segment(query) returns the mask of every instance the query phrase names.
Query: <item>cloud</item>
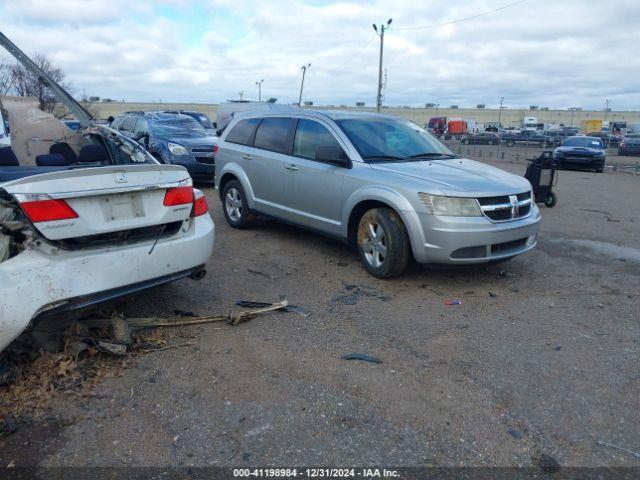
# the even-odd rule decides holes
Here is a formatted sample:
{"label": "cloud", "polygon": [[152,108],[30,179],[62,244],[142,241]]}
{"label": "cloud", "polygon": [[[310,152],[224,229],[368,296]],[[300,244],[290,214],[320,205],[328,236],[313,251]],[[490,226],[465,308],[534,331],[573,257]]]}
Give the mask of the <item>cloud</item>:
{"label": "cloud", "polygon": [[534,0],[470,21],[434,28],[403,30],[455,20],[505,5],[506,0],[460,1],[434,0],[427,3],[405,0],[364,2],[360,1],[211,0],[207,2],[184,0],[145,2],[90,0],[25,0],[1,6],[2,30],[27,53],[43,52],[65,71],[75,89],[92,95],[137,101],[174,101],[219,102],[244,92],[245,98],[257,96],[256,80],[264,79],[263,94],[285,102],[297,100],[302,64],[312,63],[305,81],[305,98],[320,104],[353,104],[356,100],[374,104],[377,86],[379,41],[370,25],[393,17],[393,23],[385,35],[386,103],[392,105],[422,105],[427,102],[473,106],[478,103],[496,105],[502,95],[511,107],[534,105],[555,107],[582,106],[586,108],[602,108],[607,97],[615,109],[640,109],[640,93],[636,85],[640,62],[636,49],[640,5],[637,1],[620,0],[614,4],[568,0],[557,2]]}

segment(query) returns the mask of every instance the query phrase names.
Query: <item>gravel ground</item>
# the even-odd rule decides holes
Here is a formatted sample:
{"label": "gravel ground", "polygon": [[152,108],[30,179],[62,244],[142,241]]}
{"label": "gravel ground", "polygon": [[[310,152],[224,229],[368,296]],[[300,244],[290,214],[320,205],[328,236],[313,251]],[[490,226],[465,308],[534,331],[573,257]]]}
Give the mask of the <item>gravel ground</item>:
{"label": "gravel ground", "polygon": [[[206,189],[217,230],[216,249],[207,267],[209,276],[199,282],[185,280],[141,294],[123,305],[126,315],[171,315],[176,308],[203,314],[229,311],[237,300],[275,301],[284,298],[313,312],[307,319],[293,313],[273,312],[236,327],[207,325],[184,329],[198,339],[195,345],[136,357],[123,377],[102,382],[96,397],[82,402],[70,398],[58,403],[55,413],[63,422],[26,426],[0,443],[0,464],[55,466],[203,466],[292,465],[499,466],[534,465],[543,453],[568,466],[640,466],[640,460],[629,454],[595,444],[599,439],[640,452],[640,376],[639,372],[640,222],[637,211],[640,195],[640,177],[621,172],[601,174],[561,172],[557,189],[559,204],[553,209],[542,208],[543,220],[539,248],[504,265],[457,268],[412,265],[404,276],[382,282],[365,273],[354,250],[316,235],[271,221],[261,221],[253,229],[241,231],[226,226],[214,189]],[[341,360],[341,356],[355,351],[381,358],[380,364]],[[525,162],[494,164],[522,175]],[[445,306],[445,300],[462,299],[461,306]]]}

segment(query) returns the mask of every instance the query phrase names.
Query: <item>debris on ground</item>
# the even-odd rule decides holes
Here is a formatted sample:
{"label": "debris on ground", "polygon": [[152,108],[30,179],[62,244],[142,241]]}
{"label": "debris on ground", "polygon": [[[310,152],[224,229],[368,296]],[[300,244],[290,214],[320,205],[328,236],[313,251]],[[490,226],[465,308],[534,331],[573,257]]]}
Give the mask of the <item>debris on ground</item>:
{"label": "debris on ground", "polygon": [[502,277],[516,277],[517,275],[517,274],[504,270],[500,270],[499,272],[499,276]]}
{"label": "debris on ground", "polygon": [[342,356],[341,359],[346,360],[358,360],[378,364],[383,363],[382,360],[381,360],[377,358],[366,354],[356,353],[351,353]]}
{"label": "debris on ground", "polygon": [[[236,306],[241,306],[247,308],[264,308],[272,305],[271,303],[250,301],[244,300],[240,300],[236,302]],[[296,313],[300,315],[305,318],[311,315],[309,311],[302,307],[294,305],[287,305],[284,309],[285,311],[290,312]]]}
{"label": "debris on ground", "polygon": [[636,458],[640,459],[640,452],[636,452],[616,445],[600,440],[597,440],[597,444],[604,447],[607,447],[615,449],[632,455]]}
{"label": "debris on ground", "polygon": [[[32,419],[45,418],[54,399],[61,394],[88,397],[92,396],[94,387],[102,378],[121,376],[126,368],[129,355],[148,353],[195,345],[195,341],[168,344],[174,338],[183,338],[187,335],[179,328],[166,329],[156,327],[177,327],[216,322],[224,322],[230,325],[237,325],[246,322],[258,315],[277,310],[287,310],[288,301],[282,301],[234,313],[198,317],[194,316],[126,318],[119,316],[107,318],[89,318],[73,324],[63,332],[64,348],[62,352],[50,353],[39,350],[32,337],[25,334],[10,345],[0,356],[0,363],[3,367],[3,383],[0,387],[0,436],[15,431],[22,418]],[[303,315],[303,309],[291,311]]]}
{"label": "debris on ground", "polygon": [[344,293],[333,298],[332,301],[342,303],[346,305],[356,305],[361,298],[366,297],[375,298],[384,302],[391,301],[394,297],[382,294],[372,287],[364,285],[344,284],[344,289],[349,293]]}
{"label": "debris on ground", "polygon": [[449,301],[445,301],[445,305],[450,306],[454,306],[463,304],[461,300],[447,300]]}
{"label": "debris on ground", "polygon": [[489,296],[492,298],[497,298],[498,296],[498,295],[490,291],[489,292]]}
{"label": "debris on ground", "polygon": [[175,309],[174,311],[174,315],[180,317],[197,317],[200,316],[192,311],[186,311],[179,309]]}
{"label": "debris on ground", "polygon": [[247,268],[247,271],[250,273],[264,277],[270,280],[272,280],[275,278],[261,271],[250,268]]}

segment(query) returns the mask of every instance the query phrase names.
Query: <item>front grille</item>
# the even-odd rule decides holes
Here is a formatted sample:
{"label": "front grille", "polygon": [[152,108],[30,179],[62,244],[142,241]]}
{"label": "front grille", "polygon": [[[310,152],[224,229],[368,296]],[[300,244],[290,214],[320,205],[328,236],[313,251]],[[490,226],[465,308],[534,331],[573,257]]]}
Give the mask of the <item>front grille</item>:
{"label": "front grille", "polygon": [[200,163],[214,165],[215,163],[215,158],[213,157],[195,157],[196,161]]}
{"label": "front grille", "polygon": [[214,149],[214,146],[197,146],[192,148],[191,147],[191,151],[195,153],[213,153]]}
{"label": "front grille", "polygon": [[531,211],[531,192],[523,192],[515,195],[487,197],[478,198],[477,200],[484,215],[492,221],[497,222],[502,222],[520,219],[529,215]]}

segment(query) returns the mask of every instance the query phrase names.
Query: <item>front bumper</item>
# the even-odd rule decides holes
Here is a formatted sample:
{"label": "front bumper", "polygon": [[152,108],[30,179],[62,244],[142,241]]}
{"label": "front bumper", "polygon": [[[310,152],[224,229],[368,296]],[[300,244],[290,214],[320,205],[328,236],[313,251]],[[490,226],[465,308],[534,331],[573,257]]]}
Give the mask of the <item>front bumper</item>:
{"label": "front bumper", "polygon": [[[46,249],[32,246],[16,256],[0,264],[0,352],[19,335],[33,319],[48,317],[55,311],[61,312],[83,307],[81,299],[89,299],[88,304],[94,305],[98,301],[112,300],[120,288],[126,294],[183,277],[206,263],[212,253],[215,227],[209,214],[191,219],[187,231],[160,240],[149,255],[154,241],[145,241],[126,246],[77,250]],[[127,292],[127,287],[141,287]]]}
{"label": "front bumper", "polygon": [[185,167],[194,181],[213,181],[215,176],[215,158],[210,156],[197,157],[190,155],[182,155],[180,156],[173,156],[172,163]]}
{"label": "front bumper", "polygon": [[532,250],[537,244],[537,237],[540,221],[539,209],[534,205],[529,216],[521,219],[498,223],[494,223],[484,217],[442,217],[419,213],[412,213],[419,222],[409,229],[414,257],[418,263],[467,264],[483,263],[512,257]]}
{"label": "front bumper", "polygon": [[606,161],[606,157],[585,157],[565,156],[563,157],[558,157],[554,158],[554,162],[557,168],[563,170],[580,171],[584,170],[599,169],[603,167]]}

